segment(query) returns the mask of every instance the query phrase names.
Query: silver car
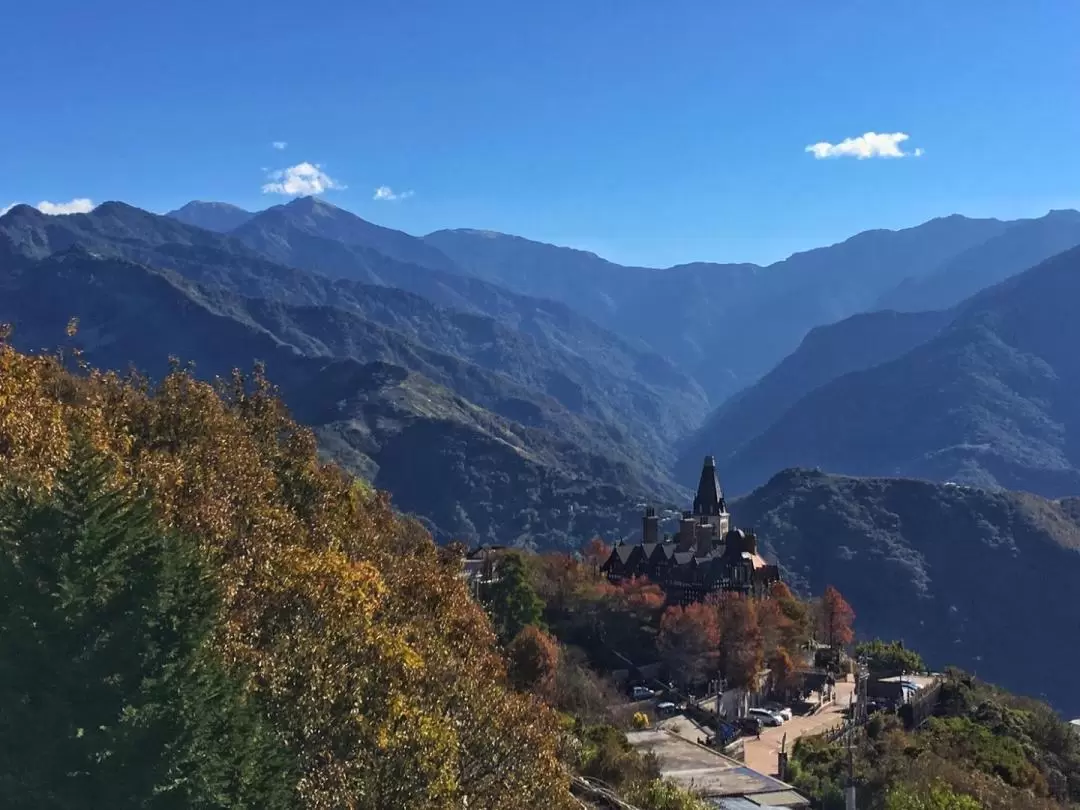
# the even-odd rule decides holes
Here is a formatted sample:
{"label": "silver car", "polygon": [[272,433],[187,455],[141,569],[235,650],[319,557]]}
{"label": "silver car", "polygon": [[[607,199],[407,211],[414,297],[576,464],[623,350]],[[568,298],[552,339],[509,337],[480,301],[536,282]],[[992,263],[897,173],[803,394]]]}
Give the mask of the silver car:
{"label": "silver car", "polygon": [[746,715],[757,719],[765,726],[781,726],[784,721],[780,715],[763,708],[751,708]]}

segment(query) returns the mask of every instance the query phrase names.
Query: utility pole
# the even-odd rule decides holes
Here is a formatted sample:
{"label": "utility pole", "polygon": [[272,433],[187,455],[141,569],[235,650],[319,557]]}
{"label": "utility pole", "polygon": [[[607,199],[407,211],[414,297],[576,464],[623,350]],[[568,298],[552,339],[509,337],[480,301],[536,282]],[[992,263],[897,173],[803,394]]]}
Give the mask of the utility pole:
{"label": "utility pole", "polygon": [[854,772],[854,749],[853,745],[854,735],[850,731],[847,742],[848,748],[848,774],[847,785],[845,789],[845,810],[857,810],[856,801],[856,792]]}

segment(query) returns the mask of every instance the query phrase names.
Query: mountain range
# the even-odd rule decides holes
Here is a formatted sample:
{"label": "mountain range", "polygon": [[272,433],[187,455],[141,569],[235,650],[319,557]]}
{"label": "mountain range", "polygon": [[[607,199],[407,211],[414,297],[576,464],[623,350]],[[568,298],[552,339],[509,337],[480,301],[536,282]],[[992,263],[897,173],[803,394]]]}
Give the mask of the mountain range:
{"label": "mountain range", "polygon": [[[298,415],[307,419],[341,459],[395,494],[399,507],[423,516],[439,536],[461,535],[477,541],[558,544],[581,533],[617,533],[630,510],[645,497],[681,495],[666,471],[674,438],[704,415],[707,402],[693,381],[659,357],[610,334],[561,305],[516,295],[456,274],[449,278],[463,304],[452,310],[400,288],[327,276],[273,262],[238,239],[191,226],[119,203],[105,203],[89,214],[53,218],[22,205],[0,218],[0,318],[14,323],[16,344],[32,349],[57,344],[67,318],[80,317],[80,339],[92,361],[108,368],[135,366],[161,374],[170,355],[177,355],[208,376],[262,360]],[[427,468],[418,469],[403,448],[412,440],[429,444]],[[438,272],[383,259],[384,268],[437,276]],[[315,201],[302,200],[291,206],[303,220]]]}
{"label": "mountain range", "polygon": [[[78,347],[97,367],[165,375],[174,357],[207,379],[261,363],[296,417],[311,427],[324,453],[391,494],[396,508],[420,517],[437,538],[548,548],[576,548],[591,535],[620,538],[637,526],[645,502],[676,510],[686,503],[703,455],[715,455],[726,490],[738,525],[753,527],[794,588],[810,594],[836,584],[854,605],[861,633],[907,640],[935,664],[958,663],[1023,692],[1041,692],[1063,710],[1080,712],[1070,683],[1074,655],[1060,645],[1080,619],[1067,597],[1080,557],[1080,331],[1071,309],[1080,296],[1080,214],[1069,210],[1013,222],[952,216],[900,231],[874,231],[767,266],[701,263],[664,269],[619,266],[592,254],[485,231],[440,231],[421,238],[375,225],[317,198],[303,198],[259,212],[195,201],[163,217],[114,201],[87,213],[53,217],[20,205],[0,217],[0,322],[12,323],[14,344],[28,350]],[[1034,669],[1026,663],[1053,648],[1064,659]],[[64,337],[72,317],[79,319],[75,337]]]}
{"label": "mountain range", "polygon": [[[622,335],[640,339],[696,377],[715,405],[762,376],[796,348],[809,329],[880,307],[912,285],[925,285],[915,310],[943,309],[956,303],[955,288],[974,292],[1080,241],[1080,213],[1056,211],[1039,220],[1006,221],[949,216],[899,231],[866,231],[836,245],[799,253],[772,265],[694,263],[661,270],[614,265],[592,254],[536,243],[517,237],[475,230],[439,231],[425,237],[470,273],[524,293],[560,300]],[[981,263],[982,249],[996,256],[992,267]],[[966,280],[948,287],[959,274]],[[1013,246],[1003,252],[1001,243]]]}
{"label": "mountain range", "polygon": [[[1074,348],[1080,335],[1072,309],[1080,294],[1080,249],[1073,248],[967,299],[945,314],[900,315],[879,313],[833,325],[809,336],[800,349],[755,386],[741,394],[707,422],[711,431],[729,433],[749,425],[742,441],[718,464],[733,492],[746,492],[767,480],[779,468],[801,466],[860,475],[896,475],[1028,491],[1056,498],[1080,493],[1080,366]],[[709,436],[701,433],[684,447],[682,465],[689,466]],[[817,346],[833,346],[826,364]]]}
{"label": "mountain range", "polygon": [[1071,718],[1080,714],[1080,703],[1073,676],[1080,657],[1068,642],[1080,629],[1080,608],[1071,592],[1080,573],[1080,498],[1048,500],[1032,495],[915,480],[847,477],[802,470],[786,470],[731,507],[738,524],[756,527],[768,553],[780,560],[785,579],[801,593],[820,593],[830,583],[840,589],[855,610],[859,635],[901,640],[921,653],[930,667],[958,666],[1024,694],[1044,697]]}
{"label": "mountain range", "polygon": [[[982,357],[996,327],[992,291],[957,300],[1080,241],[1080,213],[1065,211],[1014,222],[947,217],[901,231],[874,231],[767,266],[699,263],[664,269],[619,266],[588,253],[485,231],[440,231],[421,238],[376,225],[316,198],[305,197],[255,213],[222,203],[192,202],[163,217],[114,201],[85,214],[50,216],[19,205],[0,218],[0,317],[16,324],[16,341],[31,349],[57,344],[68,317],[80,317],[80,339],[92,360],[106,367],[138,366],[161,374],[169,354],[192,362],[208,377],[261,359],[295,411],[318,432],[325,450],[394,494],[400,508],[419,514],[439,536],[540,545],[579,542],[582,531],[619,534],[640,502],[681,503],[703,454],[715,453],[730,491],[748,491],[785,466],[803,465],[856,474],[905,474],[1029,488],[1051,495],[1070,493],[1077,479],[1059,410],[1068,407],[1069,384],[1059,385],[1050,404],[1034,365],[989,358],[990,371],[958,374],[956,357]],[[897,424],[920,408],[951,415],[938,432]],[[924,352],[943,357],[945,341],[956,356],[941,378],[926,374]],[[429,475],[418,475],[407,455],[423,445],[434,449]],[[1014,439],[1005,453],[985,451],[985,433]],[[1018,375],[1010,400],[993,374]],[[899,309],[928,307],[927,311],[863,311],[891,301]]]}

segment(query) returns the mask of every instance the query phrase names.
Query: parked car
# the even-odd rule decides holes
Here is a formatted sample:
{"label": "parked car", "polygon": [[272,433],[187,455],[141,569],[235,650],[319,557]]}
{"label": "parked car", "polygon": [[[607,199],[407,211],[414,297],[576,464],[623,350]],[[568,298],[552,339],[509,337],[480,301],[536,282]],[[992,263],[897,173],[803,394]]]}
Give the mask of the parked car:
{"label": "parked car", "polygon": [[780,715],[768,710],[764,708],[753,708],[748,711],[747,716],[756,718],[765,726],[781,726],[784,721]]}
{"label": "parked car", "polygon": [[636,701],[652,699],[650,698],[654,697],[654,691],[647,687],[638,685],[640,686],[634,686],[632,690],[632,698]]}
{"label": "parked car", "polygon": [[669,701],[658,703],[656,709],[659,714],[668,716],[676,714],[678,712],[678,708],[676,704]]}
{"label": "parked car", "polygon": [[793,716],[792,708],[786,707],[778,703],[771,702],[769,703],[765,703],[762,708],[780,716],[782,720],[786,722],[791,720]]}
{"label": "parked car", "polygon": [[733,724],[723,723],[719,726],[717,734],[709,737],[706,741],[706,745],[713,747],[722,747],[727,745],[736,739],[739,735],[739,729]]}

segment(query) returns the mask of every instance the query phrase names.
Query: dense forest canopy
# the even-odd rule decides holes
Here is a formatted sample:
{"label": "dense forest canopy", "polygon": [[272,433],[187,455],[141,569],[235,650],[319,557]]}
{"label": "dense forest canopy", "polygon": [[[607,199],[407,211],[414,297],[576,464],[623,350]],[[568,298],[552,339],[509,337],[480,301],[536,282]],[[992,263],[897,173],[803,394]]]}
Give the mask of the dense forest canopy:
{"label": "dense forest canopy", "polygon": [[[212,571],[218,607],[210,609],[211,624],[191,638],[202,661],[240,686],[241,702],[268,740],[269,751],[252,753],[255,765],[281,753],[295,768],[295,782],[286,787],[294,806],[316,808],[560,807],[569,801],[566,770],[558,758],[555,716],[537,698],[511,690],[491,626],[461,581],[457,560],[444,556],[419,526],[395,514],[386,499],[318,458],[312,435],[289,419],[261,374],[239,375],[214,387],[177,368],[158,384],[87,369],[72,375],[59,357],[22,355],[0,342],[0,474],[6,531],[0,551],[7,580],[61,593],[75,573],[57,570],[53,586],[25,568],[38,521],[75,509],[81,527],[97,496],[74,499],[65,483],[96,469],[95,485],[122,509],[144,509],[147,537],[185,538],[151,547],[187,542],[198,553],[188,558]],[[32,624],[16,622],[21,606],[10,599],[1,605],[0,642],[5,650],[50,643]],[[16,663],[0,671],[7,699],[28,701],[27,672]],[[122,749],[85,752],[84,767],[122,772]],[[84,730],[67,726],[60,737],[41,741],[57,762]],[[53,668],[76,665],[66,647],[41,658]],[[110,683],[119,664],[101,659],[91,677]],[[213,806],[247,807],[242,795],[225,792]],[[72,528],[71,551],[88,554],[85,537]],[[134,693],[148,686],[149,671],[135,678]]]}

